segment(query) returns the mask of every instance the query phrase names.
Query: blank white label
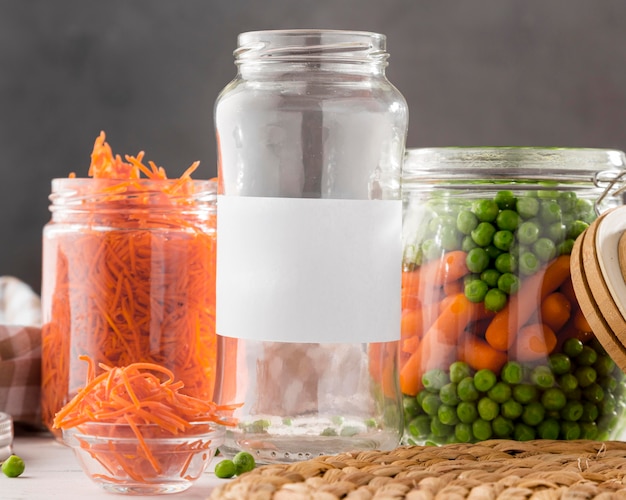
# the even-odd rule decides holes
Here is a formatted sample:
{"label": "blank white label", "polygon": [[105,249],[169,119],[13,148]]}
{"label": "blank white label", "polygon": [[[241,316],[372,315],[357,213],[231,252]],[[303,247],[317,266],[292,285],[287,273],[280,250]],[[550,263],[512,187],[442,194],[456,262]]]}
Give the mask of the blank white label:
{"label": "blank white label", "polygon": [[217,287],[216,330],[221,336],[264,341],[316,343],[365,343],[400,340],[401,248],[402,207],[400,200],[350,200],[219,196],[217,204]]}

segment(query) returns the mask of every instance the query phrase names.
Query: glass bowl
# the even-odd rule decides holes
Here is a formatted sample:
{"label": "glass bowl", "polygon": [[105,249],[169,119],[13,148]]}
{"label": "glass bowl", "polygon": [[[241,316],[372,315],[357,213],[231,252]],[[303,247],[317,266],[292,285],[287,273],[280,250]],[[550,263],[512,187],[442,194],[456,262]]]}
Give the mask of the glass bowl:
{"label": "glass bowl", "polygon": [[215,454],[217,448],[223,441],[225,432],[222,426],[207,422],[193,423],[189,429],[175,434],[159,426],[151,424],[138,425],[134,428],[127,424],[101,423],[84,423],[74,428],[63,430],[63,441],[72,448],[84,472],[96,483],[109,492],[136,495],[148,495],[174,493],[186,490],[200,477]]}

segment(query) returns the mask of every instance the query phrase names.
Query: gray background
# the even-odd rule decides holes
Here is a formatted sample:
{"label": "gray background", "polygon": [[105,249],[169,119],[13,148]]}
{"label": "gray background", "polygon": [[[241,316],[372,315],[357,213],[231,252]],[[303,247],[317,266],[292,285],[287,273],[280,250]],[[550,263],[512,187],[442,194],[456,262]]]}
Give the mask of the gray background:
{"label": "gray background", "polygon": [[194,159],[202,162],[196,178],[215,176],[216,157],[212,112],[217,93],[235,74],[232,56],[238,32],[260,29],[297,28],[327,28],[369,30],[387,34],[390,55],[389,78],[408,99],[410,113],[408,146],[481,145],[530,145],[604,147],[626,149],[626,1],[616,0],[318,0],[311,2],[282,0],[97,0],[0,0],[0,274],[16,275],[39,291],[41,270],[41,231],[49,216],[47,208],[51,178],[67,176],[71,170],[86,176],[93,140],[104,129],[115,152],[126,154],[145,150],[148,157],[178,176]]}

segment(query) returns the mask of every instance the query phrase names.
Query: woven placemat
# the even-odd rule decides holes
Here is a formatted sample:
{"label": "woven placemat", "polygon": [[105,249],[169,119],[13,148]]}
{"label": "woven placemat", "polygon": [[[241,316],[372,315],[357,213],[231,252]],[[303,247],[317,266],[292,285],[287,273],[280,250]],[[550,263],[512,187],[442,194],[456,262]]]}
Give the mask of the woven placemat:
{"label": "woven placemat", "polygon": [[452,444],[440,446],[412,446],[400,447],[392,451],[366,451],[319,457],[298,463],[261,466],[219,486],[212,493],[209,500],[337,500],[368,500],[495,499],[531,499],[535,500],[562,499],[574,500],[593,499],[626,499],[626,442],[536,440],[524,442],[508,440],[490,440],[476,444]]}

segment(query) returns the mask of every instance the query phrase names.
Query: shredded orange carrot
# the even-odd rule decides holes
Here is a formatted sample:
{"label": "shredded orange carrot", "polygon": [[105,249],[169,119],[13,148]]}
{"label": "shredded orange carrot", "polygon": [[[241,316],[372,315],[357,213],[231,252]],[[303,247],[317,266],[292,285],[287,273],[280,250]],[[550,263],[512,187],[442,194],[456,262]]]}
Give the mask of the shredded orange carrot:
{"label": "shredded orange carrot", "polygon": [[[94,142],[88,182],[76,185],[84,213],[77,219],[69,219],[75,229],[54,235],[46,243],[45,260],[53,264],[45,269],[44,283],[49,283],[49,312],[42,330],[42,410],[44,423],[57,434],[52,425],[55,415],[78,391],[90,370],[94,372],[99,365],[123,366],[139,362],[154,363],[168,368],[184,386],[182,390],[186,395],[208,401],[213,397],[216,363],[215,304],[215,215],[194,214],[194,183],[190,178],[199,163],[192,164],[179,179],[168,179],[164,169],[152,162],[144,163],[144,153],[133,156],[114,155],[102,132]],[[93,359],[93,366],[80,362],[79,356],[84,354]]]}
{"label": "shredded orange carrot", "polygon": [[[120,367],[110,367],[100,363],[103,372],[93,378],[91,369],[85,385],[56,415],[53,424],[54,428],[65,429],[76,427],[81,431],[84,424],[97,423],[119,424],[130,428],[137,441],[136,449],[125,442],[107,441],[106,450],[90,445],[85,439],[79,438],[80,446],[85,449],[110,472],[120,468],[135,480],[143,482],[162,473],[167,468],[162,461],[178,460],[180,467],[180,476],[184,477],[194,455],[205,446],[194,434],[189,436],[190,442],[181,447],[177,457],[170,457],[151,438],[167,435],[184,435],[194,424],[215,422],[224,425],[235,425],[235,421],[225,415],[233,410],[233,406],[220,406],[202,399],[191,397],[180,392],[183,386],[179,381],[174,381],[174,373],[160,365],[142,362]],[[92,366],[93,362],[88,356],[80,356]],[[86,426],[85,433],[94,433],[93,428]],[[157,428],[146,431],[145,426],[151,424]],[[123,437],[102,435],[101,437]]]}

